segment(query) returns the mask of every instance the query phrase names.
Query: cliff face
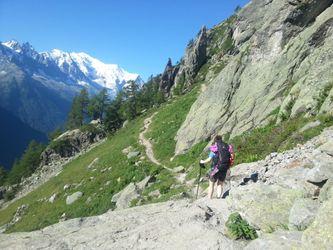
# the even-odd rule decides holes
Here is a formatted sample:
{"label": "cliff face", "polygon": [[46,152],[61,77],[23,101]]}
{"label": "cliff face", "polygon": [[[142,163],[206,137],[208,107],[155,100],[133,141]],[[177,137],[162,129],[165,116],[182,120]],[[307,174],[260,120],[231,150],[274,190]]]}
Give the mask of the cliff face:
{"label": "cliff face", "polygon": [[[193,145],[217,133],[230,134],[232,137],[255,127],[264,125],[272,119],[277,117],[277,122],[302,114],[309,116],[321,113],[333,113],[333,73],[332,69],[333,63],[333,13],[332,0],[311,0],[307,1],[275,0],[253,0],[234,17],[221,24],[221,26],[228,24],[232,31],[224,32],[220,39],[232,34],[232,53],[228,55],[222,54],[213,61],[210,59],[211,64],[216,64],[223,60],[226,65],[216,77],[209,71],[206,75],[206,80],[209,84],[205,90],[194,104],[176,137],[177,142],[176,154],[182,154]],[[208,49],[213,45],[208,44]],[[210,83],[208,76],[212,79]]]}

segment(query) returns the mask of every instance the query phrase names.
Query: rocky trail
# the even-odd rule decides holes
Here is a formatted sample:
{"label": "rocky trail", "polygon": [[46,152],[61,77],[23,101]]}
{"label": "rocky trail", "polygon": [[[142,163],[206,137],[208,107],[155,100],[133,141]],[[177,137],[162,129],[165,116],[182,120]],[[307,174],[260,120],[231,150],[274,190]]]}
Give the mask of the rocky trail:
{"label": "rocky trail", "polygon": [[[149,139],[146,139],[145,134],[149,129],[149,127],[152,122],[153,117],[158,113],[156,112],[151,116],[149,117],[144,120],[144,126],[143,126],[139,135],[139,143],[145,147],[145,151],[147,156],[150,161],[157,165],[161,166],[165,169],[173,173],[176,173],[175,170],[168,167],[164,165],[155,158],[153,150],[153,146]],[[185,174],[181,173],[176,176],[176,177],[178,180],[182,180],[184,176],[183,175]]]}
{"label": "rocky trail", "polygon": [[[108,212],[102,215],[85,218],[78,218],[59,223],[37,231],[25,233],[0,234],[0,249],[118,249],[247,249],[333,249],[333,127],[330,127],[304,145],[300,145],[291,150],[281,153],[272,153],[263,160],[256,162],[237,165],[231,171],[231,185],[230,194],[224,199],[216,199],[210,200],[203,198],[193,202],[185,199],[141,206]],[[234,212],[239,212],[257,231],[259,238],[253,241],[237,240],[230,240],[225,223],[229,215]]]}

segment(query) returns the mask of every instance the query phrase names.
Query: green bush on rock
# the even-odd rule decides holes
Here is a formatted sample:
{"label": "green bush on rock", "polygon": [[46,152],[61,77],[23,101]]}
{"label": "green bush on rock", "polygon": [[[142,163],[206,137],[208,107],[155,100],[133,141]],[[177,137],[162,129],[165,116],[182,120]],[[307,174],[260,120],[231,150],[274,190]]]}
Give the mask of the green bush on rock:
{"label": "green bush on rock", "polygon": [[229,236],[233,239],[238,239],[243,238],[249,240],[253,240],[257,238],[258,237],[255,229],[250,225],[248,223],[246,220],[244,220],[238,212],[235,212],[230,215],[226,223],[225,224],[228,230],[228,232]]}

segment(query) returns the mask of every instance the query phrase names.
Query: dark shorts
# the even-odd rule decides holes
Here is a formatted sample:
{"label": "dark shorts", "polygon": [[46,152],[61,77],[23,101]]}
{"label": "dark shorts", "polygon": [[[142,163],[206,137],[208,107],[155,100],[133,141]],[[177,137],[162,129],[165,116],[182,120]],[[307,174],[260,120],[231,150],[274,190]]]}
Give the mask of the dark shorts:
{"label": "dark shorts", "polygon": [[214,183],[218,181],[222,182],[226,180],[224,179],[226,179],[229,168],[223,168],[223,169],[219,171],[213,176],[212,176],[209,178],[211,182],[215,182]]}

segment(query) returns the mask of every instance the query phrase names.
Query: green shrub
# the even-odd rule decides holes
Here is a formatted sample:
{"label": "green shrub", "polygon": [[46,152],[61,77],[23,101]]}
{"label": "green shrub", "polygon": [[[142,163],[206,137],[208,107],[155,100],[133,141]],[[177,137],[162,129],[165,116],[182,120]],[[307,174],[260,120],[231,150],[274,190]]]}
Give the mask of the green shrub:
{"label": "green shrub", "polygon": [[54,150],[57,153],[62,156],[64,155],[67,150],[67,149],[71,147],[71,144],[69,139],[61,139],[59,140],[55,140],[50,143],[49,148]]}
{"label": "green shrub", "polygon": [[10,184],[15,184],[20,182],[22,178],[23,177],[27,177],[31,175],[31,174],[35,172],[36,168],[38,168],[40,163],[40,156],[45,147],[45,146],[34,141],[31,141],[28,146],[21,158],[13,164],[13,166],[7,176],[6,181]]}
{"label": "green shrub", "polygon": [[6,191],[4,195],[4,199],[5,201],[9,201],[15,198],[15,196],[18,190],[17,188],[13,188],[9,191]]}
{"label": "green shrub", "polygon": [[258,236],[255,229],[245,220],[243,219],[239,213],[235,212],[230,215],[226,223],[225,224],[228,230],[228,232],[229,236],[233,239],[238,239],[243,238],[247,240],[253,240],[257,238]]}
{"label": "green shrub", "polygon": [[80,126],[80,131],[83,132],[88,132],[95,135],[101,133],[103,133],[103,129],[101,127],[91,124],[87,124],[83,125],[81,128]]}

